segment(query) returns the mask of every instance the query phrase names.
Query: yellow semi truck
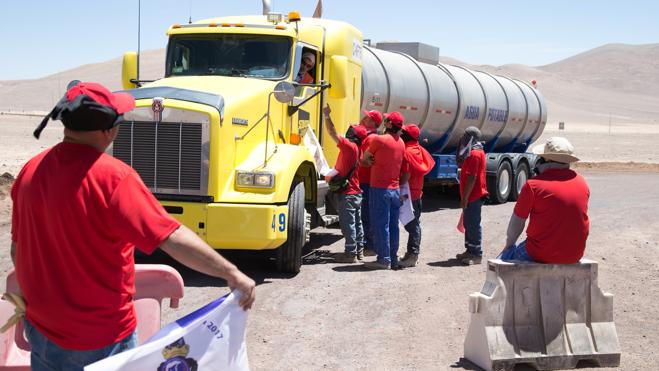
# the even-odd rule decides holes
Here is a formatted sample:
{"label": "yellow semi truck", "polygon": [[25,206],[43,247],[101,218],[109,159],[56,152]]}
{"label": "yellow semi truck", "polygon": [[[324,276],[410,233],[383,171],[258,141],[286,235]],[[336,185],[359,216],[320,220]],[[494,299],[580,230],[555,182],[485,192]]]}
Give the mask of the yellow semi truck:
{"label": "yellow semi truck", "polygon": [[[320,175],[322,167],[334,164],[339,151],[323,127],[322,106],[331,105],[332,119],[341,133],[360,119],[360,108],[402,112],[409,122],[418,123],[421,129],[420,141],[434,156],[437,164],[429,176],[434,182],[457,183],[454,150],[465,127],[472,125],[480,128],[486,141],[488,182],[493,201],[500,202],[515,198],[534,166],[535,158],[523,152],[541,133],[547,118],[544,100],[533,84],[438,62],[438,49],[433,57],[432,47],[413,42],[411,52],[408,44],[395,45],[389,51],[364,45],[359,29],[340,21],[270,13],[264,3],[264,15],[216,18],[170,27],[164,78],[146,83],[138,78],[138,55],[132,51],[124,55],[122,76],[124,88],[136,98],[136,109],[126,115],[110,153],[134,167],[167,211],[217,249],[276,250],[277,269],[286,272],[299,272],[302,250],[313,227],[331,224],[338,219],[327,201],[328,187]],[[315,56],[311,83],[302,84],[295,82],[305,52]]]}

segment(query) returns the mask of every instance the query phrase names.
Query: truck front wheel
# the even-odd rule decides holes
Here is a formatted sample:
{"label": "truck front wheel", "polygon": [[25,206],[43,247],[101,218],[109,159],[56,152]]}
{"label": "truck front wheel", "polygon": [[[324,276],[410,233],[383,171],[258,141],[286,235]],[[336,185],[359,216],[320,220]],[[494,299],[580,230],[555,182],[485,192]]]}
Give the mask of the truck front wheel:
{"label": "truck front wheel", "polygon": [[277,270],[281,272],[290,273],[298,273],[300,270],[302,249],[307,240],[308,227],[306,229],[307,218],[305,216],[305,210],[304,206],[305,194],[304,182],[293,183],[293,189],[289,197],[288,204],[288,214],[287,241],[277,249]]}

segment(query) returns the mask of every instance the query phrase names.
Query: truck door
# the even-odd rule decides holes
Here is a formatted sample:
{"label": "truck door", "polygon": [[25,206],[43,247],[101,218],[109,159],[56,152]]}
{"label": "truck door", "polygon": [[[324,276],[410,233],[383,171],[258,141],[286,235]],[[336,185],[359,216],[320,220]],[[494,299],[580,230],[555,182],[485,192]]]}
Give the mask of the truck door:
{"label": "truck door", "polygon": [[316,47],[307,44],[299,43],[296,48],[295,59],[292,76],[293,76],[293,82],[296,86],[293,104],[300,107],[295,114],[291,116],[292,124],[291,132],[295,133],[297,127],[300,134],[304,134],[305,130],[311,127],[322,145],[322,134],[319,129],[320,107],[320,94],[310,99],[319,89],[316,85],[320,82],[321,62],[321,56]]}

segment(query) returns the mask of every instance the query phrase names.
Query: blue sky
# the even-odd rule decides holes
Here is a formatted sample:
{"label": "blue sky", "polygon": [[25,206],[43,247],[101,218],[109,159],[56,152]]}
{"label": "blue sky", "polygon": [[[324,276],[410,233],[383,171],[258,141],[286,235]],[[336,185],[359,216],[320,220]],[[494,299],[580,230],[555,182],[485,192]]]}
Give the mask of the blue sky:
{"label": "blue sky", "polygon": [[[376,41],[419,41],[440,47],[440,54],[474,64],[493,64],[520,63],[534,66],[548,64],[607,43],[643,44],[659,42],[659,1],[627,1],[565,0],[543,1],[515,0],[465,0],[461,1],[427,0],[389,1],[323,0],[323,17],[347,21],[362,30],[364,37]],[[57,1],[5,0],[0,6],[0,39],[3,45],[3,55],[0,59],[0,80],[39,78],[84,64],[100,62],[121,56],[123,52],[137,49],[137,0],[90,1],[74,0]],[[141,0],[142,13],[141,44],[143,50],[162,48],[166,45],[165,30],[172,24],[212,17],[227,15],[261,14],[261,0]],[[317,0],[272,0],[275,11],[284,13],[297,9],[304,16],[311,16]]]}

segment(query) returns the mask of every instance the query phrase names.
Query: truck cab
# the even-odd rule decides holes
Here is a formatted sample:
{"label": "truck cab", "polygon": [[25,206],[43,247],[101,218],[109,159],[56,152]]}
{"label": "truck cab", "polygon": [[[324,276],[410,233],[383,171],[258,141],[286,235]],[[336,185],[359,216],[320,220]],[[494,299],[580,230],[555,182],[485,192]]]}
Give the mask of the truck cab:
{"label": "truck cab", "polygon": [[[345,22],[300,17],[292,12],[288,17],[276,14],[208,19],[185,25],[173,25],[169,30],[164,79],[145,83],[138,80],[136,52],[124,54],[122,77],[124,89],[136,98],[136,109],[128,113],[110,152],[134,168],[167,211],[216,249],[277,250],[277,269],[286,272],[296,272],[300,270],[302,246],[308,241],[310,228],[326,221],[324,181],[318,179],[321,168],[335,162],[338,151],[323,128],[321,108],[329,102],[338,131],[345,131],[349,122],[358,122],[361,91],[361,32]],[[316,64],[309,70],[314,82],[302,84],[295,81],[304,53],[313,53]]]}

